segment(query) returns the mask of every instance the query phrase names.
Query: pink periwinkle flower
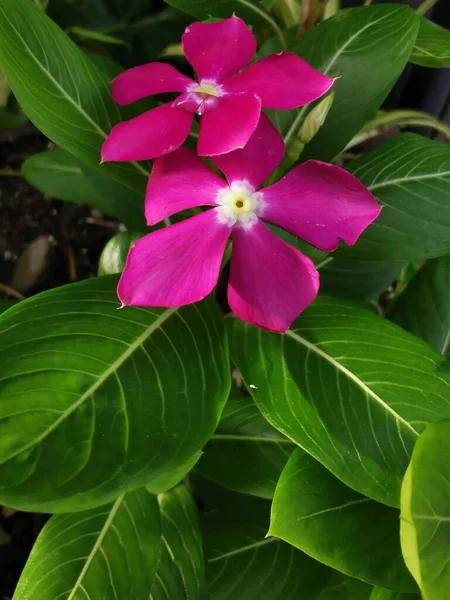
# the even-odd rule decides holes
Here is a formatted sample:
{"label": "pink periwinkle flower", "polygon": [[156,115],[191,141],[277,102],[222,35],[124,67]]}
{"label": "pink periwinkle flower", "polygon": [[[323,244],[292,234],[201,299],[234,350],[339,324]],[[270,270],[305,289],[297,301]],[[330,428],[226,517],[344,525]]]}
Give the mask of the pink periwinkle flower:
{"label": "pink periwinkle flower", "polygon": [[174,307],[200,301],[212,291],[217,282],[225,246],[231,234],[233,238],[228,296],[229,305],[237,317],[256,326],[279,333],[285,332],[294,320],[316,297],[319,286],[319,275],[312,261],[269,230],[263,220],[279,226],[326,252],[336,250],[340,239],[352,246],[367,226],[377,218],[381,208],[367,189],[354,176],[337,166],[311,160],[294,168],[283,179],[261,190],[261,185],[280,163],[284,152],[283,140],[266,116],[262,115],[257,129],[244,149],[215,157],[212,162],[226,175],[227,182],[205,165],[191,149],[183,148],[155,160],[146,195],[146,219],[150,226],[178,212],[194,207],[209,206],[213,207],[195,216],[144,236],[131,249],[118,286],[118,295],[123,305]]}
{"label": "pink periwinkle flower", "polygon": [[130,161],[151,159],[168,153],[181,146],[189,134],[194,115],[198,114],[201,120],[197,151],[200,156],[219,155],[245,146],[258,124],[262,108],[293,109],[316,100],[329,90],[334,80],[316,71],[302,59],[291,53],[273,54],[255,62],[243,71],[239,72],[255,55],[256,42],[248,27],[240,18],[234,16],[214,23],[194,23],[188,27],[182,37],[182,45],[186,57],[197,73],[198,82],[185,76],[168,64],[154,62],[132,68],[119,75],[112,84],[112,97],[118,104],[126,105],[148,96],[168,92],[182,92],[178,98],[114,127],[103,145],[102,161]]}

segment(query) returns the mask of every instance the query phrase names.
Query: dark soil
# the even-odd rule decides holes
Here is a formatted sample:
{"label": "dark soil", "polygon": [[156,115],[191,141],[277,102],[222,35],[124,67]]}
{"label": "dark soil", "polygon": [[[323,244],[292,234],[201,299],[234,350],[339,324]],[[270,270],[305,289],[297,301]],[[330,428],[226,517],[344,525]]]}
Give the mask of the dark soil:
{"label": "dark soil", "polygon": [[[74,281],[88,278],[96,275],[99,257],[105,244],[114,232],[113,228],[106,226],[101,216],[89,207],[66,203],[46,197],[26,184],[20,177],[9,177],[1,176],[0,181],[0,283],[8,285],[11,280],[18,259],[30,243],[41,235],[51,236],[52,248],[46,262],[45,268],[37,281],[24,294],[28,296]],[[0,169],[20,170],[21,165],[28,156],[47,149],[51,147],[49,141],[30,124],[17,129],[0,131]],[[8,296],[0,290],[0,299]]]}

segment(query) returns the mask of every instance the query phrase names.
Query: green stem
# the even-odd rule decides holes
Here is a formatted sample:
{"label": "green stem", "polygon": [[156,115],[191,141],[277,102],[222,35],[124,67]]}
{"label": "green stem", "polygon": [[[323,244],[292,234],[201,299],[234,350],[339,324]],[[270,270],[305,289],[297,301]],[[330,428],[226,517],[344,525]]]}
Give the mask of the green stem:
{"label": "green stem", "polygon": [[437,0],[424,0],[420,6],[416,9],[416,13],[419,15],[423,15],[437,3]]}
{"label": "green stem", "polygon": [[275,20],[268,14],[262,9],[255,5],[249,0],[236,0],[241,4],[252,10],[258,14],[262,18],[270,24],[276,35],[280,41],[283,50],[287,50],[287,44],[285,39],[283,33]]}
{"label": "green stem", "polygon": [[20,177],[22,176],[21,171],[9,169],[0,169],[0,176],[7,177]]}

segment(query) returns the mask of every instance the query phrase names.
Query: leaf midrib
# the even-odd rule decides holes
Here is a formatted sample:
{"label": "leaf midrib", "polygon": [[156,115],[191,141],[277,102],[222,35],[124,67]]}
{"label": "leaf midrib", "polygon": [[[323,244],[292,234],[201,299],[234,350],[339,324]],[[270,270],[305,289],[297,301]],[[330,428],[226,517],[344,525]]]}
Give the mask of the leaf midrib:
{"label": "leaf midrib", "polygon": [[402,183],[407,183],[413,181],[418,181],[430,179],[440,179],[450,174],[450,170],[445,172],[421,175],[417,176],[386,180],[378,184],[368,185],[367,188],[371,191],[397,184]]}
{"label": "leaf midrib", "polygon": [[398,421],[400,422],[418,438],[419,434],[412,426],[412,425],[397,413],[379,396],[356,375],[315,344],[310,342],[298,334],[291,330],[288,330],[285,335],[293,339],[324,359],[350,379],[370,397],[379,404]]}
{"label": "leaf midrib", "polygon": [[0,462],[0,465],[7,462],[16,456],[40,443],[44,439],[53,431],[75,411],[107,380],[109,376],[116,372],[124,363],[153,333],[156,330],[178,310],[178,306],[166,310],[131,344],[127,348],[96,380],[80,397],[80,398],[61,414],[61,416],[57,419],[51,425],[32,441],[14,452]]}
{"label": "leaf midrib", "polygon": [[112,507],[109,515],[100,531],[96,541],[86,560],[78,578],[77,579],[67,600],[73,600],[85,577],[103,541],[106,536],[113,521],[124,499],[124,493],[115,502]]}
{"label": "leaf midrib", "polygon": [[226,553],[220,555],[214,558],[209,559],[207,562],[209,564],[222,560],[227,559],[232,556],[234,556],[245,552],[250,551],[264,545],[275,542],[275,541],[279,542],[278,538],[272,537],[259,541]]}

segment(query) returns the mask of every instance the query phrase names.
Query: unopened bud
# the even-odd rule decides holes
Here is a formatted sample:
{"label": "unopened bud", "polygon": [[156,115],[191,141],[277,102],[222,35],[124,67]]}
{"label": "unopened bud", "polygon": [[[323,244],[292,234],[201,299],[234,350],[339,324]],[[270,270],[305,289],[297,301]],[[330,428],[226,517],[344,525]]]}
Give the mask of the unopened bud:
{"label": "unopened bud", "polygon": [[309,143],[324,123],[328,113],[332,105],[335,93],[331,92],[312,109],[307,116],[299,132],[299,138],[302,143],[305,144]]}

